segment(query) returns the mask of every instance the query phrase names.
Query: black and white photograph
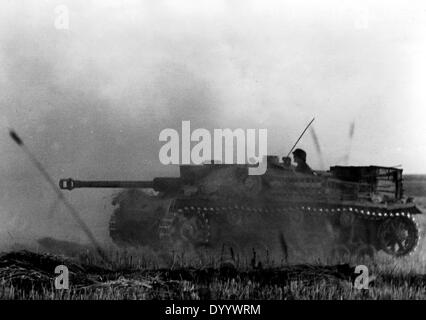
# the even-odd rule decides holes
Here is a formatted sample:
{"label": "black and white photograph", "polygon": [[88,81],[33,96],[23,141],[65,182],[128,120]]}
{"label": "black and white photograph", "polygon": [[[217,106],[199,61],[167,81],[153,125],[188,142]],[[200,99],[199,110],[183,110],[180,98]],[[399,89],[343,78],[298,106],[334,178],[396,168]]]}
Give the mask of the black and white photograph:
{"label": "black and white photograph", "polygon": [[[426,1],[285,0],[0,0],[0,300],[127,300],[162,301],[156,311],[163,319],[232,316],[260,316],[268,312],[263,301],[306,300],[426,300]],[[189,300],[210,301],[201,305]]]}

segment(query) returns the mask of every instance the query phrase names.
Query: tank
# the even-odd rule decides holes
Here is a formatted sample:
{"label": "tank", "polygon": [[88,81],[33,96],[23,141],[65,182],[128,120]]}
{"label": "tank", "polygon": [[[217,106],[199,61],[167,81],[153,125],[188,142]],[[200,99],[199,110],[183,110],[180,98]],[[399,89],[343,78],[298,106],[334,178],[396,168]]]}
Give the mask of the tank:
{"label": "tank", "polygon": [[280,250],[298,252],[310,247],[315,251],[325,247],[329,248],[328,254],[373,255],[380,251],[392,256],[399,257],[407,255],[414,251],[419,240],[419,229],[414,217],[422,213],[412,199],[403,194],[402,169],[377,166],[333,166],[327,171],[304,174],[297,172],[287,161],[281,162],[277,156],[266,156],[263,161],[267,161],[267,169],[265,174],[258,176],[248,174],[249,165],[211,163],[200,165],[180,165],[180,177],[159,177],[149,181],[85,181],[69,179],[60,179],[60,189],[72,190],[78,188],[120,188],[113,198],[114,212],[110,221],[109,230],[112,240],[119,246],[150,246],[156,249],[179,250],[206,249],[221,250],[226,242],[241,251],[250,251],[259,246],[269,248],[276,247]]}

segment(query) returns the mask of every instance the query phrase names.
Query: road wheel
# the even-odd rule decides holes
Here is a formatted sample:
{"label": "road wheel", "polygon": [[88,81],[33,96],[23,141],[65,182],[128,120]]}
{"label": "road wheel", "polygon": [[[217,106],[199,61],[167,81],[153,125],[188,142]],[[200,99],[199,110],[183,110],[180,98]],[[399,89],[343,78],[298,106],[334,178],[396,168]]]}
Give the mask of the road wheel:
{"label": "road wheel", "polygon": [[398,257],[406,255],[414,251],[419,239],[419,235],[417,226],[413,218],[402,216],[399,217],[389,218],[383,221],[379,227],[378,232],[378,238],[382,250],[391,255]]}

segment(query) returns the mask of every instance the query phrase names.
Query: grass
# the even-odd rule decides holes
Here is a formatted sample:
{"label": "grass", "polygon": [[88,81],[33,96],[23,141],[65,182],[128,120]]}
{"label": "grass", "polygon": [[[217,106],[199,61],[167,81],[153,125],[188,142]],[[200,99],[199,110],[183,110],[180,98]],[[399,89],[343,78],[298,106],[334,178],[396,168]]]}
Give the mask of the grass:
{"label": "grass", "polygon": [[[251,299],[268,299],[277,300],[306,299],[426,299],[426,283],[425,266],[418,263],[422,255],[396,260],[381,256],[375,261],[368,260],[325,266],[320,264],[300,265],[269,265],[265,263],[261,269],[241,262],[238,266],[221,261],[221,257],[211,257],[210,264],[201,265],[199,260],[182,255],[168,260],[169,265],[163,266],[149,254],[139,252],[135,249],[118,252],[109,252],[113,263],[110,268],[100,268],[96,256],[85,256],[78,262],[61,257],[24,252],[17,258],[8,264],[3,264],[3,272],[7,268],[0,283],[0,299],[86,300],[159,299],[236,299],[240,300]],[[355,289],[352,284],[354,279],[353,266],[361,262],[369,267],[370,275],[375,277],[368,290]],[[59,263],[70,265],[70,290],[56,290],[53,285],[53,265]],[[18,281],[26,277],[27,282]],[[18,277],[11,277],[15,272]]]}

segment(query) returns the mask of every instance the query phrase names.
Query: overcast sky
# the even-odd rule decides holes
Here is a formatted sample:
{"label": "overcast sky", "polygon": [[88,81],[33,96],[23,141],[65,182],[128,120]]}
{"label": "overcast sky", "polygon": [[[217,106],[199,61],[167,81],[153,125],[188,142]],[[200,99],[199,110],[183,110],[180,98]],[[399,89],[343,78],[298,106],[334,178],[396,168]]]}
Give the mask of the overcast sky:
{"label": "overcast sky", "polygon": [[[426,173],[426,61],[426,3],[422,1],[236,1],[177,0],[159,1],[23,1],[1,0],[0,7],[0,162],[1,188],[15,191],[6,199],[25,207],[19,196],[41,198],[37,186],[41,180],[21,152],[7,136],[7,126],[14,127],[56,180],[62,177],[126,179],[141,179],[176,173],[175,169],[162,166],[158,161],[159,133],[164,128],[179,128],[182,120],[191,120],[192,128],[268,128],[269,153],[284,155],[310,119],[316,117],[314,126],[323,151],[324,167],[341,163],[342,157],[350,151],[349,163],[355,165],[402,165],[406,173]],[[308,151],[308,161],[315,169],[321,165],[311,137],[308,133],[299,145]],[[69,30],[55,29],[57,5],[65,5],[69,12]],[[350,144],[348,133],[352,122],[356,124],[353,139]],[[3,201],[4,212],[13,206]]]}

